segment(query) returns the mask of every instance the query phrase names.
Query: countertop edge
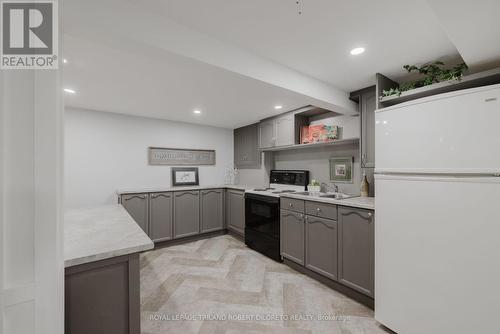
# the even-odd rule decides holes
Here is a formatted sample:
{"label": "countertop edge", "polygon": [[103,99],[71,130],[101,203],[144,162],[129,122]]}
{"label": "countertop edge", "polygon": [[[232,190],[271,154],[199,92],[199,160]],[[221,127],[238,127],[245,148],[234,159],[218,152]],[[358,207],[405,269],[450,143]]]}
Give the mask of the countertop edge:
{"label": "countertop edge", "polygon": [[91,255],[74,258],[65,260],[64,263],[65,268],[68,268],[80,265],[91,263],[113,258],[142,252],[154,249],[154,243],[151,241],[150,243],[142,245],[133,246],[129,248],[125,248],[111,251],[108,251]]}
{"label": "countertop edge", "polygon": [[362,201],[366,201],[366,199],[374,199],[374,197],[353,197],[345,199],[339,200],[328,198],[324,198],[312,196],[308,196],[295,194],[291,193],[283,194],[280,197],[284,197],[309,201],[329,204],[342,206],[347,207],[351,207],[369,210],[375,210],[375,205],[373,204],[360,202],[356,202],[356,199],[361,199]]}
{"label": "countertop edge", "polygon": [[149,188],[145,187],[146,188],[128,189],[120,189],[116,191],[117,196],[128,194],[146,193],[165,192],[187,191],[194,190],[221,189],[232,189],[245,191],[250,189],[259,188],[254,186],[244,185],[209,185],[205,186],[191,186],[169,187],[159,187],[157,188],[153,187]]}
{"label": "countertop edge", "polygon": [[146,251],[154,248],[154,243],[144,232],[121,204],[112,204],[76,209],[70,209],[65,212],[64,219],[64,267],[66,268],[85,264]]}

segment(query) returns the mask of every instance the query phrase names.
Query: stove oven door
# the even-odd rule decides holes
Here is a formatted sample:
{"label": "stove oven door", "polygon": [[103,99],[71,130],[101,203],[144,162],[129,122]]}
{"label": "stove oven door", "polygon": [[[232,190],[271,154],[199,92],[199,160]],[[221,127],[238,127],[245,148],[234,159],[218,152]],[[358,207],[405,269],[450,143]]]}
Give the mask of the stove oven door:
{"label": "stove oven door", "polygon": [[247,246],[265,255],[278,261],[280,260],[279,247],[280,226],[279,205],[279,197],[268,196],[252,194],[245,194],[245,242]]}

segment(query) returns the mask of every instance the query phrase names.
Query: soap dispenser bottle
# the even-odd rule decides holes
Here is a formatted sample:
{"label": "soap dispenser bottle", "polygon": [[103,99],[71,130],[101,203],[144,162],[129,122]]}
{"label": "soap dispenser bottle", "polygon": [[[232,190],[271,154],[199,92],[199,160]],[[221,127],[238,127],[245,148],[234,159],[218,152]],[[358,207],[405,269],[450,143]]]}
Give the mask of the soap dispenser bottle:
{"label": "soap dispenser bottle", "polygon": [[363,172],[363,175],[360,189],[361,195],[361,197],[368,197],[369,195],[369,191],[370,185],[367,179],[366,172]]}

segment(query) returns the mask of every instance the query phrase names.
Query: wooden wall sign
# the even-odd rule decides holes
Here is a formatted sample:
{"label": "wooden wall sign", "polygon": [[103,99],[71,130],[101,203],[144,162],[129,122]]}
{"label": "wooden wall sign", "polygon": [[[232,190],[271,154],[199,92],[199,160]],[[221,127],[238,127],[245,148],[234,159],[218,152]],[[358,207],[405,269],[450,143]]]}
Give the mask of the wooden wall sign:
{"label": "wooden wall sign", "polygon": [[149,147],[148,152],[149,165],[165,165],[176,166],[199,165],[215,165],[216,159],[215,150],[182,149]]}

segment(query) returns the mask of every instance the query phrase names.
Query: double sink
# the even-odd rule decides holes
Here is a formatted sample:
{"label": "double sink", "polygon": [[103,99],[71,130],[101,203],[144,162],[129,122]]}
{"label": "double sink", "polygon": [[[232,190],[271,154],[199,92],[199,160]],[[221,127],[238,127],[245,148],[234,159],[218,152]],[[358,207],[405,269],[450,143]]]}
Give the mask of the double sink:
{"label": "double sink", "polygon": [[314,197],[327,198],[335,199],[339,200],[354,197],[343,193],[330,193],[314,192],[310,192],[306,191],[304,192],[297,192],[294,194],[301,195]]}

